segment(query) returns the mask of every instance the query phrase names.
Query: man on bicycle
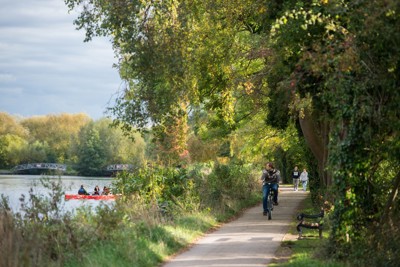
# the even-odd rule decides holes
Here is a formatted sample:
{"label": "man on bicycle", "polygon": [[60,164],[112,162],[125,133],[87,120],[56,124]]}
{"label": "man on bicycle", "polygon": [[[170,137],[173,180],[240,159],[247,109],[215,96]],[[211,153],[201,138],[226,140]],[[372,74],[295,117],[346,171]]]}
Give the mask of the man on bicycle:
{"label": "man on bicycle", "polygon": [[262,172],[261,180],[263,181],[263,215],[267,215],[269,211],[268,210],[268,196],[270,192],[270,190],[273,190],[274,194],[274,198],[273,199],[274,205],[278,205],[278,186],[280,179],[280,171],[275,169],[272,163],[268,162],[267,164],[266,162],[265,168]]}

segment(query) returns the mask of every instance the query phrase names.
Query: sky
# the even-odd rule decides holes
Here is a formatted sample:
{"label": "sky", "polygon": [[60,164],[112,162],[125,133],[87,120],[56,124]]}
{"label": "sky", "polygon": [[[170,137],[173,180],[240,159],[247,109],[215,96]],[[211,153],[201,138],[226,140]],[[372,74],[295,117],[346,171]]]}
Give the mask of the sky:
{"label": "sky", "polygon": [[106,108],[113,105],[113,100],[122,84],[116,68],[113,68],[113,63],[117,63],[110,41],[105,38],[96,38],[89,42],[83,42],[85,35],[84,30],[77,31],[72,21],[79,15],[75,12],[69,12],[63,0],[0,0],[0,112],[27,117],[42,115],[68,113],[85,113],[95,120],[104,117],[104,112]]}

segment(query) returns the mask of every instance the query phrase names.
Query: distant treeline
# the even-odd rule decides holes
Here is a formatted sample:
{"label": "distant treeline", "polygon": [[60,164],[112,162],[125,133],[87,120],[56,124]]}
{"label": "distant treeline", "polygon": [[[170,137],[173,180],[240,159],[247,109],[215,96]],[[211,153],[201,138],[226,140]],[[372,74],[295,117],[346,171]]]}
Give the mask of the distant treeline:
{"label": "distant treeline", "polygon": [[124,135],[121,129],[116,127],[111,127],[111,120],[106,118],[93,120],[85,114],[69,114],[65,113],[57,115],[36,116],[26,118],[16,117],[4,112],[0,112],[0,169],[10,169],[19,164],[38,162],[63,163],[68,165],[67,172],[72,174],[89,175],[99,175],[103,174],[105,167],[110,164],[131,164],[137,167],[144,163],[146,143],[140,134],[132,134],[131,138]]}

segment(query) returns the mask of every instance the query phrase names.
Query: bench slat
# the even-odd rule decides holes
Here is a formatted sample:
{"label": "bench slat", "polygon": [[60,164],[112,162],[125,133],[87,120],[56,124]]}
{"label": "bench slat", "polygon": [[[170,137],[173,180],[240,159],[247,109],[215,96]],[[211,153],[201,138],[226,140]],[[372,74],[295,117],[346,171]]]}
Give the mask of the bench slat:
{"label": "bench slat", "polygon": [[[322,234],[323,226],[322,218],[324,217],[324,210],[320,210],[322,211],[318,214],[312,214],[314,215],[306,214],[302,213],[297,216],[297,219],[300,221],[296,228],[299,234],[299,240],[302,236],[302,229],[300,228],[314,229],[318,229],[319,231],[319,238],[322,238]],[[304,220],[305,218],[310,219],[321,219],[317,222],[307,222]]]}

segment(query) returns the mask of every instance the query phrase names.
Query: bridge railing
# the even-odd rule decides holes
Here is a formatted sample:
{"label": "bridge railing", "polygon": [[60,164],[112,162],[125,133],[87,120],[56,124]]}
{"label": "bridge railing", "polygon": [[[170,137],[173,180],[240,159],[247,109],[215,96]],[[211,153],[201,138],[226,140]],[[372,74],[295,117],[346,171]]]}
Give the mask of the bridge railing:
{"label": "bridge railing", "polygon": [[26,164],[23,164],[15,166],[12,170],[15,171],[19,171],[33,169],[44,169],[55,170],[66,171],[67,166],[65,165],[67,164],[49,163],[30,163]]}
{"label": "bridge railing", "polygon": [[[37,169],[44,169],[53,170],[66,171],[68,165],[64,164],[52,163],[29,163],[27,164],[23,164],[15,166],[12,170],[14,172]],[[129,170],[133,169],[133,165],[129,164],[114,164],[106,166],[106,170],[111,172]]]}
{"label": "bridge railing", "polygon": [[131,170],[133,167],[133,165],[129,164],[111,164],[113,165],[108,165],[106,168],[107,171],[116,171]]}

